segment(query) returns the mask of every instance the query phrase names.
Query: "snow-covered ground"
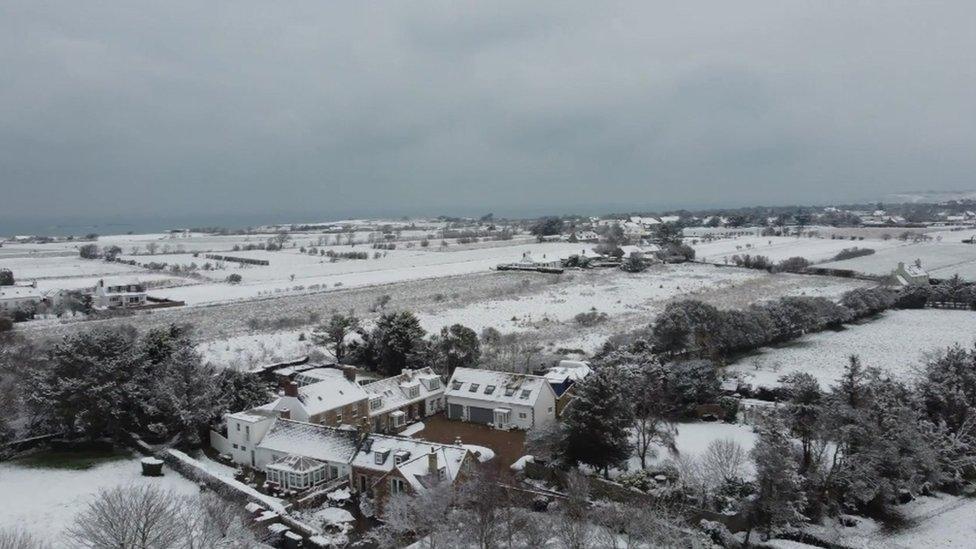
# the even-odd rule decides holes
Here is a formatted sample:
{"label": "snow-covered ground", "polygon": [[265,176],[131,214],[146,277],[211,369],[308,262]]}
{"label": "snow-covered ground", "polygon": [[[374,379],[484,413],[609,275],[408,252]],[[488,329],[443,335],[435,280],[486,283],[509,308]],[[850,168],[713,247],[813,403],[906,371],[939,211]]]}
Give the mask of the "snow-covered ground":
{"label": "snow-covered ground", "polygon": [[[233,254],[270,260],[271,265],[239,267],[234,263],[224,262],[222,270],[199,272],[216,280],[224,280],[230,274],[241,274],[243,282],[234,286],[220,282],[155,291],[155,295],[196,305],[248,299],[395,283],[399,282],[486,272],[500,263],[518,262],[526,252],[537,260],[553,260],[579,252],[579,245],[564,243],[533,243],[458,250],[419,249],[380,251],[384,256],[373,260],[374,250],[367,247],[337,248],[342,251],[367,251],[371,259],[330,261],[326,258],[314,257],[289,250],[281,252],[234,252]],[[187,255],[182,260],[191,259],[199,265],[208,260]]]}
{"label": "snow-covered ground", "polygon": [[776,262],[793,257],[802,257],[814,263],[830,260],[845,248],[858,247],[878,250],[891,248],[905,244],[895,239],[886,240],[871,240],[855,241],[825,238],[797,237],[781,237],[743,236],[741,237],[716,240],[708,242],[702,241],[693,245],[696,252],[696,260],[712,263],[721,263],[732,262],[733,255],[763,255]]}
{"label": "snow-covered ground", "polygon": [[74,256],[68,257],[12,257],[0,258],[0,268],[10,269],[14,274],[18,282],[27,282],[33,279],[43,279],[77,277],[90,277],[108,275],[127,275],[144,272],[143,269],[124,264],[95,260],[89,260]]}
{"label": "snow-covered ground", "polygon": [[196,494],[199,490],[196,484],[164,466],[164,477],[145,477],[141,475],[141,465],[138,456],[126,459],[105,462],[85,470],[56,469],[27,467],[17,461],[0,463],[0,529],[14,528],[25,530],[40,539],[54,541],[74,520],[76,514],[84,509],[88,501],[101,490],[120,486],[153,484],[180,494]]}
{"label": "snow-covered ground", "polygon": [[965,347],[972,346],[976,340],[976,312],[926,309],[922,310],[896,310],[885,312],[881,318],[849,326],[840,332],[826,331],[808,335],[779,347],[761,349],[755,354],[742,358],[727,367],[727,371],[741,375],[754,385],[775,386],[781,376],[798,371],[810,373],[826,388],[838,379],[851,354],[857,354],[864,365],[885,369],[898,376],[910,375],[928,357],[956,343]]}
{"label": "snow-covered ground", "polygon": [[[648,460],[650,465],[656,465],[661,464],[668,460],[683,456],[697,458],[704,454],[710,444],[715,440],[732,439],[739,443],[747,454],[752,449],[756,441],[757,435],[750,426],[742,424],[733,424],[721,422],[692,422],[676,424],[677,432],[675,443],[678,453],[672,453],[669,449],[658,446],[653,448],[656,455]],[[627,471],[635,471],[641,469],[639,456],[635,454],[627,461]],[[612,476],[618,476],[626,471],[612,471]],[[752,469],[745,471],[747,476],[752,476]]]}
{"label": "snow-covered ground", "polygon": [[873,245],[864,245],[878,250],[875,254],[836,262],[824,263],[822,267],[851,270],[871,275],[887,275],[901,262],[911,264],[920,259],[923,268],[934,278],[949,278],[956,274],[967,280],[976,280],[976,245],[964,244],[957,240],[951,241],[945,239],[941,242],[932,241],[923,243],[902,245],[881,250]]}
{"label": "snow-covered ground", "polygon": [[824,525],[807,526],[806,530],[828,541],[854,547],[866,549],[967,548],[976,546],[976,523],[973,519],[976,514],[976,499],[940,494],[930,497],[922,497],[907,504],[894,508],[905,518],[906,526],[894,531],[885,530],[874,520],[859,517],[857,527],[844,527],[829,519]]}

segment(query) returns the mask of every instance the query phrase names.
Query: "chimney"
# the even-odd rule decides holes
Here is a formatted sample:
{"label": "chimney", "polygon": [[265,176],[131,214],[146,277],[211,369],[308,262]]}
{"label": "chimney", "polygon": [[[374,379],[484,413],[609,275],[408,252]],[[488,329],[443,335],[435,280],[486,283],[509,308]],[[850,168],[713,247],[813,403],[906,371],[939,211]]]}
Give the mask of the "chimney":
{"label": "chimney", "polygon": [[904,262],[899,262],[898,265],[898,270],[904,270],[904,266],[905,266]]}
{"label": "chimney", "polygon": [[289,408],[284,408],[279,411],[279,418],[289,420],[287,419],[291,419],[290,410]]}
{"label": "chimney", "polygon": [[430,475],[438,475],[438,462],[437,455],[435,447],[432,446],[428,454],[428,467]]}
{"label": "chimney", "polygon": [[356,379],[356,368],[352,366],[343,366],[342,369],[345,378],[349,381],[355,383]]}
{"label": "chimney", "polygon": [[284,389],[285,396],[292,397],[298,397],[298,385],[295,381],[291,381],[285,384]]}

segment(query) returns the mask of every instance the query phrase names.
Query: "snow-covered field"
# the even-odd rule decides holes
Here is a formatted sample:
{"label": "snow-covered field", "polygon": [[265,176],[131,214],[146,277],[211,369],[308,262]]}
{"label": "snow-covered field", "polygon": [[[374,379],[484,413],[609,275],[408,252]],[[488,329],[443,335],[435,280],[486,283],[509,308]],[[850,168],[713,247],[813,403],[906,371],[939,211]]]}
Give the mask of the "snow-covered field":
{"label": "snow-covered field", "polygon": [[[101,490],[120,486],[154,484],[181,494],[196,494],[199,490],[198,486],[166,467],[162,478],[142,477],[139,457],[104,462],[84,470],[56,469],[27,467],[17,461],[0,463],[0,529],[23,529],[41,539],[53,541],[73,522],[76,514],[84,509],[88,501]],[[60,548],[66,545],[54,545]]]}
{"label": "snow-covered field", "polygon": [[798,371],[810,373],[826,388],[838,379],[851,354],[857,354],[864,365],[885,369],[898,376],[908,376],[929,357],[954,344],[972,346],[976,340],[976,312],[926,309],[922,310],[897,310],[885,312],[881,318],[850,326],[839,332],[828,331],[812,334],[777,348],[763,348],[727,367],[727,371],[741,375],[754,385],[775,386],[781,376]]}
{"label": "snow-covered field", "polygon": [[0,268],[10,269],[14,274],[18,282],[26,282],[32,279],[46,279],[103,275],[128,275],[143,272],[140,268],[127,265],[96,260],[86,260],[76,256],[66,257],[12,257],[0,258]]}
{"label": "snow-covered field", "polygon": [[734,255],[763,255],[776,262],[793,257],[802,257],[814,263],[830,260],[843,249],[853,247],[871,248],[877,250],[892,248],[905,243],[894,239],[886,240],[871,240],[855,241],[825,238],[797,237],[781,237],[743,236],[735,238],[724,239],[707,242],[703,241],[693,245],[697,260],[712,263],[722,263],[731,262]]}
{"label": "snow-covered field", "polygon": [[[579,245],[563,243],[533,243],[449,251],[419,249],[380,251],[384,256],[373,260],[374,250],[365,247],[345,248],[339,250],[368,251],[370,260],[341,260],[334,263],[320,256],[314,257],[289,250],[282,252],[237,252],[233,254],[269,260],[272,265],[240,267],[226,261],[221,270],[199,272],[213,279],[224,280],[230,274],[240,274],[244,282],[235,286],[224,283],[205,284],[161,290],[153,294],[194,305],[331,290],[339,288],[359,287],[483,272],[487,272],[498,264],[518,261],[527,253],[538,260],[565,257],[579,250]],[[186,255],[181,260],[200,265],[207,260]]]}
{"label": "snow-covered field", "polygon": [[943,240],[942,242],[935,241],[891,247],[887,249],[876,248],[873,244],[863,246],[874,248],[878,251],[874,254],[842,261],[825,263],[822,267],[851,270],[874,275],[887,275],[901,262],[911,264],[920,259],[923,268],[934,278],[949,278],[956,274],[968,280],[976,280],[976,245],[964,244],[960,242]]}

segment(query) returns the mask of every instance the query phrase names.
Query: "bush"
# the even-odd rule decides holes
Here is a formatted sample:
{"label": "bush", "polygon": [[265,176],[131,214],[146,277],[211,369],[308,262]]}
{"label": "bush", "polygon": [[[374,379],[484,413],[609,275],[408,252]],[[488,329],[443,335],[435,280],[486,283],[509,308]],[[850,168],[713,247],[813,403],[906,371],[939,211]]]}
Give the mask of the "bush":
{"label": "bush", "polygon": [[777,266],[777,271],[797,273],[801,272],[811,265],[809,261],[802,257],[791,257],[780,262]]}
{"label": "bush", "polygon": [[79,257],[86,259],[96,259],[100,257],[100,250],[98,246],[94,244],[87,244],[79,247]]}
{"label": "bush", "polygon": [[606,321],[609,316],[605,313],[600,313],[594,310],[589,312],[577,314],[574,318],[578,324],[584,327],[591,327]]}
{"label": "bush", "polygon": [[239,274],[233,273],[235,274],[230,274],[226,279],[227,282],[231,284],[238,284],[242,282],[242,276]]}
{"label": "bush", "polygon": [[12,319],[6,316],[0,315],[0,333],[1,333],[13,330],[14,324]]}
{"label": "bush", "polygon": [[8,269],[0,269],[0,286],[10,286],[15,284],[15,279],[12,271]]}
{"label": "bush", "polygon": [[875,249],[853,247],[844,249],[833,257],[833,261],[838,261],[875,254]]}

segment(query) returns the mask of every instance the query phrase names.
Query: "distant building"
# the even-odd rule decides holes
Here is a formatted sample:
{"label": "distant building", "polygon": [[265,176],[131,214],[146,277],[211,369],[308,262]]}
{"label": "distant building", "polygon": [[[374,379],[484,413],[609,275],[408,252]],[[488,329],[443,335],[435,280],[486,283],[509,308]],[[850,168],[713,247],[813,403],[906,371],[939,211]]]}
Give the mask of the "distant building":
{"label": "distant building", "polygon": [[7,316],[13,316],[15,312],[23,310],[26,308],[35,308],[41,304],[45,299],[45,294],[33,286],[18,286],[0,286],[0,313],[5,314]]}
{"label": "distant building", "polygon": [[457,368],[447,386],[446,394],[448,418],[484,424],[499,429],[532,429],[555,421],[555,393],[546,377],[468,368]]}
{"label": "distant building", "polygon": [[929,285],[929,274],[923,269],[916,265],[907,265],[903,262],[899,262],[897,268],[893,270],[891,276],[894,282],[901,286]]}
{"label": "distant building", "polygon": [[102,278],[95,287],[92,298],[92,308],[104,310],[141,307],[146,305],[147,299],[145,286],[137,281],[121,281],[108,284]]}

